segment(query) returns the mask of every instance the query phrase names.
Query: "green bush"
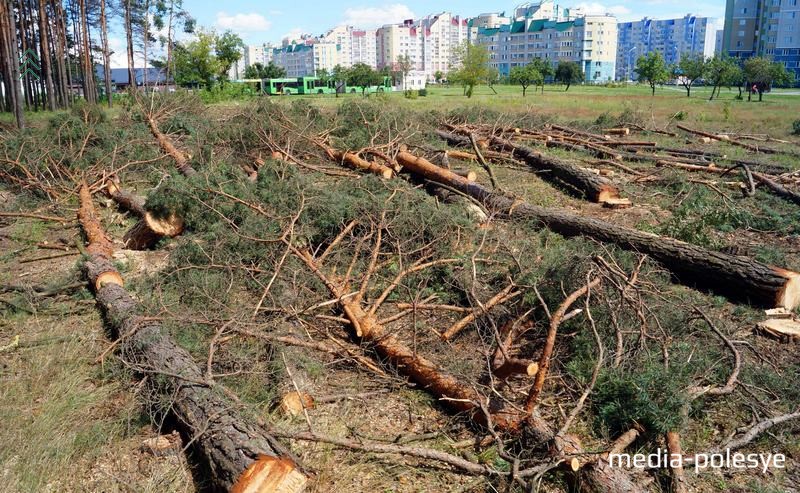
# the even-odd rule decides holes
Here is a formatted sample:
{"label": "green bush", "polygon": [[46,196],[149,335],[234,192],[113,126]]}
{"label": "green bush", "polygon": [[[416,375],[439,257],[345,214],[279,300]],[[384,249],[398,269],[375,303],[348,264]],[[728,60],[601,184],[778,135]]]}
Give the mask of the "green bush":
{"label": "green bush", "polygon": [[421,97],[425,97],[428,95],[428,91],[427,88],[423,88],[423,89],[418,90],[418,95]]}
{"label": "green bush", "polygon": [[793,131],[791,132],[795,135],[800,135],[800,118],[799,120],[795,120],[792,125]]}

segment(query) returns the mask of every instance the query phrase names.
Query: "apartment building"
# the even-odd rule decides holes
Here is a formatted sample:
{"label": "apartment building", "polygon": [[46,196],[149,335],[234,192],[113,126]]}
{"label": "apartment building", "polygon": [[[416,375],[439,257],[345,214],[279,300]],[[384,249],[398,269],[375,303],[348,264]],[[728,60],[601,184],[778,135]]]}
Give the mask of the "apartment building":
{"label": "apartment building", "polygon": [[727,0],[722,46],[723,52],[738,58],[747,58],[755,56],[766,56],[784,64],[787,69],[794,74],[796,82],[800,85],[800,0]]}
{"label": "apartment building", "polygon": [[293,43],[273,50],[273,59],[275,63],[285,69],[287,77],[299,77],[315,74],[315,60],[314,47],[312,44],[300,43]]}
{"label": "apartment building", "polygon": [[517,13],[527,14],[536,17],[549,14],[549,19],[528,17],[524,15],[508,25],[504,25],[497,28],[479,28],[476,42],[485,45],[489,51],[490,65],[498,70],[502,76],[508,76],[513,67],[526,65],[536,58],[544,59],[554,65],[561,61],[575,62],[581,65],[587,83],[599,83],[614,79],[617,48],[617,19],[610,15],[589,15],[575,18],[571,17],[580,13],[566,9],[543,10],[540,8],[531,10],[529,5],[526,10],[517,9]]}
{"label": "apartment building", "polygon": [[689,53],[710,57],[714,55],[716,30],[716,19],[688,14],[682,18],[659,20],[645,18],[639,21],[618,23],[618,35],[616,69],[616,78],[620,80],[631,80],[635,78],[635,63],[638,58],[651,52],[659,52],[668,64],[675,64],[679,62],[682,55]]}
{"label": "apartment building", "polygon": [[425,83],[434,80],[437,71],[445,74],[457,65],[457,48],[467,40],[469,30],[467,19],[444,12],[436,15],[430,15],[418,20],[407,20],[400,24],[385,25],[377,30],[376,41],[377,69],[388,67],[392,70],[397,70],[398,58],[408,56],[412,65],[412,71],[406,79],[407,88],[424,87]]}
{"label": "apartment building", "polygon": [[476,44],[479,29],[490,29],[499,28],[505,25],[509,25],[512,23],[512,19],[506,16],[504,11],[500,13],[484,13],[472,18],[468,19],[467,24],[468,24],[467,37],[468,41],[472,44]]}

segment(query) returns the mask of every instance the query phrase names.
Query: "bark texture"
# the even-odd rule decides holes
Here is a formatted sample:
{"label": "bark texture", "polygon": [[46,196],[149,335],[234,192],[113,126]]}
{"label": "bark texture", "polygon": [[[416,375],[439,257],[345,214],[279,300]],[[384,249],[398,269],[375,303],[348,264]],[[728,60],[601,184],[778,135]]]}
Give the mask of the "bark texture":
{"label": "bark texture", "polygon": [[[194,447],[210,473],[212,485],[218,491],[265,492],[300,492],[308,478],[287,455],[286,450],[259,427],[240,416],[235,407],[221,398],[215,389],[205,381],[204,374],[194,361],[189,353],[177,344],[157,321],[142,319],[139,304],[123,287],[121,277],[111,261],[113,246],[105,234],[95,213],[88,190],[84,185],[80,193],[81,205],[78,215],[89,244],[87,250],[89,257],[85,264],[85,270],[88,280],[94,286],[96,299],[114,336],[120,338],[120,351],[124,360],[136,370],[151,377],[147,379],[153,393],[169,400],[169,409],[184,434],[194,440]],[[163,401],[151,403],[163,406]]]}

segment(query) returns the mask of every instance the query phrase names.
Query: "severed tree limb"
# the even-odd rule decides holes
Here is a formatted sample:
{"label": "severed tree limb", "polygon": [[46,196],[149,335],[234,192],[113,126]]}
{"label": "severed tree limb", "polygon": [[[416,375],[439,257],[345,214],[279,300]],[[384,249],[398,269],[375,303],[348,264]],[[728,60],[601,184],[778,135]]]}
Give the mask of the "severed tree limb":
{"label": "severed tree limb", "polygon": [[442,335],[443,340],[448,341],[460,332],[481,315],[487,312],[497,305],[508,301],[522,293],[519,291],[511,292],[515,286],[512,283],[490,299],[481,307],[477,308],[447,329]]}
{"label": "severed tree limb", "polygon": [[587,295],[591,290],[600,284],[601,279],[598,277],[591,280],[584,286],[571,293],[562,303],[552,315],[543,351],[539,361],[539,371],[536,375],[534,383],[528,395],[525,406],[527,415],[531,415],[536,407],[538,398],[543,388],[545,380],[547,376],[554,347],[558,328],[565,314],[572,304],[582,296]]}
{"label": "severed tree limb", "polygon": [[666,433],[666,441],[669,454],[669,462],[672,473],[671,488],[671,493],[686,493],[688,490],[682,464],[683,455],[680,441],[680,437],[678,433],[674,431],[670,431]]}
{"label": "severed tree limb", "polygon": [[699,314],[706,322],[714,333],[724,341],[725,345],[732,351],[734,358],[734,366],[724,386],[720,387],[716,386],[691,387],[688,392],[693,399],[704,395],[724,395],[732,393],[735,389],[742,362],[740,353],[730,339],[725,336],[716,326],[705,313],[697,307],[694,307],[695,312]]}
{"label": "severed tree limb", "polygon": [[284,456],[280,447],[273,438],[256,425],[248,422],[227,402],[221,398],[188,352],[174,342],[166,330],[156,320],[142,321],[138,318],[139,303],[125,290],[121,276],[112,263],[113,244],[104,231],[94,208],[88,187],[84,184],[80,190],[80,205],[78,217],[88,242],[85,271],[106,321],[115,334],[131,334],[119,344],[126,363],[143,372],[156,374],[160,377],[147,379],[152,391],[173,398],[169,411],[175,416],[179,427],[190,436],[199,457],[208,465],[213,486],[221,490],[250,491],[300,492],[307,481],[307,476],[292,459]]}

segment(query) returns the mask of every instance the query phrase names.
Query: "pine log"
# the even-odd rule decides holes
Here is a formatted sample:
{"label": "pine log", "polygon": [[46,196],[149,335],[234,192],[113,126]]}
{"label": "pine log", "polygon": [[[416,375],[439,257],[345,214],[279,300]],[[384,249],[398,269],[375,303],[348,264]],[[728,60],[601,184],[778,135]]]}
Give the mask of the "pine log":
{"label": "pine log", "polygon": [[646,254],[663,264],[682,282],[697,287],[706,288],[735,300],[769,308],[784,307],[791,310],[800,305],[800,274],[784,269],[767,265],[747,257],[730,255],[666,237],[621,226],[597,219],[581,216],[562,209],[539,207],[492,192],[479,184],[470,182],[425,160],[402,151],[397,157],[398,162],[408,171],[458,190],[476,199],[488,209],[504,213],[509,217],[536,221],[555,232],[565,236],[586,236],[624,248]]}
{"label": "pine log", "polygon": [[506,140],[495,137],[491,140],[493,146],[512,150],[514,154],[522,157],[527,164],[535,169],[550,170],[544,177],[551,177],[561,181],[580,191],[590,201],[602,203],[608,199],[619,198],[619,192],[615,185],[601,176],[592,173],[575,164],[550,156],[545,155],[527,147],[515,144]]}
{"label": "pine log", "polygon": [[145,205],[145,199],[130,192],[120,188],[119,183],[113,180],[109,180],[105,190],[107,195],[119,205],[121,209],[130,212],[138,217],[142,217],[146,214]]}
{"label": "pine log", "polygon": [[[560,159],[537,152],[530,148],[493,136],[490,141],[491,145],[501,150],[510,150],[514,156],[520,157],[531,167],[538,170],[547,170],[548,172],[541,175],[543,179],[564,183],[577,190],[589,200],[601,203],[613,198],[619,198],[619,191],[610,181],[579,166]],[[440,130],[436,130],[437,135],[452,145],[471,146],[469,138]],[[563,144],[573,149],[573,144],[552,141],[554,145],[559,146]]]}
{"label": "pine log", "polygon": [[354,169],[374,174],[386,179],[393,177],[395,172],[390,168],[374,161],[370,162],[351,152],[341,151],[319,143],[318,144],[325,152],[328,157],[339,164],[344,164]]}
{"label": "pine log", "polygon": [[187,351],[177,344],[158,321],[141,319],[139,303],[125,290],[121,276],[112,262],[113,245],[103,230],[92,204],[88,187],[84,184],[80,192],[81,203],[78,217],[88,241],[85,271],[98,303],[113,334],[120,339],[120,351],[131,366],[152,377],[146,379],[151,392],[171,401],[170,411],[184,435],[191,438],[198,457],[202,459],[210,474],[213,486],[218,490],[240,492],[300,492],[308,479],[275,439],[240,415],[234,406],[222,399],[214,388],[204,380],[204,374]]}
{"label": "pine log", "polygon": [[742,142],[732,139],[729,135],[723,134],[714,134],[699,130],[693,129],[678,123],[677,128],[696,135],[702,136],[703,138],[715,141],[723,141],[736,146],[741,147],[756,153],[773,154],[785,154],[794,156],[798,156],[799,154],[795,152],[763,147]]}
{"label": "pine log", "polygon": [[612,128],[604,129],[604,132],[608,134],[615,135],[622,135],[626,136],[630,134],[630,129],[626,127],[620,127],[618,128]]}
{"label": "pine log", "polygon": [[666,441],[669,454],[669,462],[672,473],[671,484],[671,493],[686,493],[688,490],[682,464],[683,456],[679,433],[672,431],[666,432]]}

